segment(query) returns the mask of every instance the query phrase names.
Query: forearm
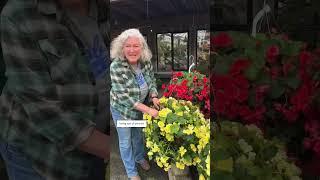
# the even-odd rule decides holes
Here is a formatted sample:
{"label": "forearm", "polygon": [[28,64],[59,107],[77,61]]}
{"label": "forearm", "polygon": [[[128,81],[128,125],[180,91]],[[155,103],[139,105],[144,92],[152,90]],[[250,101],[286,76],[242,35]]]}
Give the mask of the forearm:
{"label": "forearm", "polygon": [[135,109],[143,113],[148,113],[149,112],[151,108],[143,104],[138,102],[138,104],[137,102],[134,106]]}
{"label": "forearm", "polygon": [[102,133],[96,129],[94,129],[92,133],[84,142],[80,144],[78,148],[82,151],[92,154],[103,159],[107,160],[109,159],[110,151],[110,147],[107,145],[110,144],[110,136],[106,135],[107,134]]}

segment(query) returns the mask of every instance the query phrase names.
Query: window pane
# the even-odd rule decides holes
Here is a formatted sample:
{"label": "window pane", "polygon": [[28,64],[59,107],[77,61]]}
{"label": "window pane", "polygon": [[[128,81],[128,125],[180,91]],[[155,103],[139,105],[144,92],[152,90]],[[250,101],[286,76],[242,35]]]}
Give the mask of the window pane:
{"label": "window pane", "polygon": [[203,72],[201,73],[207,74],[209,69],[209,61],[210,55],[209,57],[210,49],[210,32],[206,30],[201,30],[197,31],[197,67],[198,71]]}
{"label": "window pane", "polygon": [[174,70],[187,70],[188,68],[188,33],[177,33],[173,34],[173,44],[174,62]]}
{"label": "window pane", "polygon": [[157,36],[157,40],[158,58],[158,71],[171,71],[172,69],[172,63],[171,48],[172,50],[171,43],[171,33],[167,33],[165,34],[158,34]]}

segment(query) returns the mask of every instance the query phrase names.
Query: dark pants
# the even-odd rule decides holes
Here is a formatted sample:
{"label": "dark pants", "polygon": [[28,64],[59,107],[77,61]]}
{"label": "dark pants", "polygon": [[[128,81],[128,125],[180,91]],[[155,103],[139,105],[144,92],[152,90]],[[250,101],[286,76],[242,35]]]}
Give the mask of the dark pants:
{"label": "dark pants", "polygon": [[[45,180],[45,178],[41,177],[32,167],[31,161],[16,147],[0,141],[0,153],[5,163],[9,180]],[[105,180],[105,170],[106,166],[103,161],[102,159],[94,157],[91,162],[92,166],[90,174],[88,180]]]}
{"label": "dark pants", "polygon": [[1,154],[6,166],[7,172],[8,178],[9,176],[9,180],[46,180],[40,176],[32,167],[32,165],[29,159],[27,159],[25,155],[18,150],[19,149],[14,146],[12,146],[6,143],[0,142],[0,154]]}

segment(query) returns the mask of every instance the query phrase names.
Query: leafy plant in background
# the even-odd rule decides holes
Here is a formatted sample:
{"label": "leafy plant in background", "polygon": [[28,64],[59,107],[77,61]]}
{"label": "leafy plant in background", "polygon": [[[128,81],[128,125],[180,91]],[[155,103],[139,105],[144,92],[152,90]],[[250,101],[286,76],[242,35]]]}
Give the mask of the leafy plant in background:
{"label": "leafy plant in background", "polygon": [[169,83],[170,84],[163,84],[162,87],[164,90],[164,94],[162,94],[166,97],[173,97],[177,99],[187,100],[193,102],[193,104],[197,105],[199,106],[201,111],[205,116],[207,118],[209,118],[210,114],[210,109],[209,82],[208,78],[204,75],[200,73],[195,71],[190,73],[186,72],[175,72],[172,77]]}
{"label": "leafy plant in background", "polygon": [[221,32],[213,36],[211,40],[212,50],[215,54],[214,59],[214,74],[212,77],[213,89],[213,93],[215,100],[213,106],[218,116],[246,124],[254,124],[261,128],[267,136],[278,137],[287,144],[290,155],[292,153],[299,158],[300,164],[307,160],[307,156],[312,158],[316,157],[320,157],[320,105],[319,101],[320,79],[320,50],[310,50],[304,43],[290,40],[284,35],[271,35],[259,34],[254,38],[246,34],[237,32]]}
{"label": "leafy plant in background", "polygon": [[154,159],[158,166],[167,171],[174,165],[179,169],[183,169],[187,166],[196,166],[199,173],[199,180],[210,179],[210,146],[209,142],[210,138],[210,125],[209,121],[205,119],[203,114],[200,112],[198,107],[193,105],[190,101],[181,100],[177,100],[171,97],[167,98],[163,96],[160,100],[160,105],[161,109],[157,118],[154,118],[147,114],[144,114],[144,119],[147,120],[147,125],[144,129],[146,140],[146,146],[148,149],[149,160]]}
{"label": "leafy plant in background", "polygon": [[261,130],[254,125],[242,125],[241,123],[228,121],[222,121],[220,125],[220,130],[218,130],[218,126],[214,123],[213,134],[214,143],[212,145],[212,159],[213,173],[212,175],[213,179],[233,180],[238,179],[261,180],[299,180],[301,172],[297,166],[289,160],[286,154],[285,146],[276,140],[268,140],[264,138]]}

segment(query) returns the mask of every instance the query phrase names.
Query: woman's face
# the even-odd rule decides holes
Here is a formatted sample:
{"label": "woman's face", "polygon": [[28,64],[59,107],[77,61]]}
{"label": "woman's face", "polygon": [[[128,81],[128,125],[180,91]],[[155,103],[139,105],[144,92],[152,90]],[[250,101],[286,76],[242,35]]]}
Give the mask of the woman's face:
{"label": "woman's face", "polygon": [[137,63],[141,56],[142,46],[140,42],[139,38],[135,37],[130,37],[125,41],[123,49],[124,53],[124,54],[130,65],[131,64],[137,64]]}

